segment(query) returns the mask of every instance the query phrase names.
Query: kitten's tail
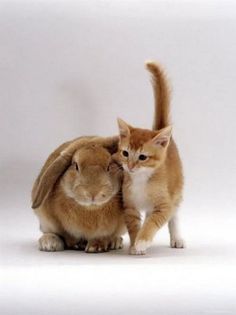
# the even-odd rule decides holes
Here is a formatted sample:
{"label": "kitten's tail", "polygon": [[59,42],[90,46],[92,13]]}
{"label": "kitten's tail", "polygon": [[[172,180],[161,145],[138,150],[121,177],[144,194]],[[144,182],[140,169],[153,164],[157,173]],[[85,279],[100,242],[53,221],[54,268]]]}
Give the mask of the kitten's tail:
{"label": "kitten's tail", "polygon": [[146,63],[146,67],[148,70],[152,75],[152,80],[153,90],[155,102],[155,110],[153,126],[153,130],[157,130],[161,129],[170,125],[169,115],[170,107],[170,93],[167,80],[165,75],[163,71],[159,65],[155,62],[151,61],[147,61]]}

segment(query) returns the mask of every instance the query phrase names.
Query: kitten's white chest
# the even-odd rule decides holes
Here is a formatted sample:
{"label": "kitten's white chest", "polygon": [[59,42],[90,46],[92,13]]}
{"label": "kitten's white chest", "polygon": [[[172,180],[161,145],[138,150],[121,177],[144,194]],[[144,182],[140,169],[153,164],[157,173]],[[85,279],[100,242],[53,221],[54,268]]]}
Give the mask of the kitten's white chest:
{"label": "kitten's white chest", "polygon": [[132,182],[130,188],[131,188],[131,192],[130,197],[133,203],[137,210],[141,211],[150,212],[152,211],[153,207],[152,203],[148,197],[148,181],[150,177],[152,174],[153,170],[145,169],[144,170],[133,173],[130,174]]}

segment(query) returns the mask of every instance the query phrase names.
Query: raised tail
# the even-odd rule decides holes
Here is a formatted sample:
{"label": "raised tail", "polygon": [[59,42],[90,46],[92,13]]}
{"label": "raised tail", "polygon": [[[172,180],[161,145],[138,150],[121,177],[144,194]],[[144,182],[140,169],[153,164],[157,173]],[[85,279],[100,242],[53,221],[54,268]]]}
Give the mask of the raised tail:
{"label": "raised tail", "polygon": [[148,70],[152,75],[152,80],[153,90],[155,102],[155,111],[153,125],[153,130],[158,130],[166,127],[170,125],[169,115],[170,109],[170,93],[166,77],[163,71],[159,65],[155,62],[151,61],[147,61],[146,63],[146,67]]}

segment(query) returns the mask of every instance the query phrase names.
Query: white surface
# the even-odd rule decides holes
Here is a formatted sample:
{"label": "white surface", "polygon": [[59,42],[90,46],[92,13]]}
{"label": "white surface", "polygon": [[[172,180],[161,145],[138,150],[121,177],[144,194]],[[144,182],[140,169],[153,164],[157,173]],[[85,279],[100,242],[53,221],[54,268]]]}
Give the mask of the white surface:
{"label": "white surface", "polygon": [[[18,223],[17,233],[13,228],[7,232],[3,228],[2,251],[4,256],[1,260],[1,314],[123,314],[187,314],[235,314],[236,308],[235,289],[236,279],[235,266],[236,262],[235,225],[231,219],[224,220],[223,225],[220,216],[209,218],[193,217],[189,220],[185,219],[185,236],[188,242],[188,249],[175,249],[169,248],[168,232],[166,228],[161,231],[156,239],[155,243],[146,256],[127,256],[127,241],[124,250],[101,254],[90,254],[74,251],[68,251],[53,253],[37,251],[37,245],[35,241],[38,236],[36,220],[29,214],[30,219],[25,221],[26,217],[17,219]],[[9,222],[11,215],[10,212],[5,218],[5,222]],[[12,212],[17,209],[8,209]]]}
{"label": "white surface", "polygon": [[[59,1],[11,1],[0,1],[0,62],[1,152],[0,156],[1,244],[0,314],[7,314],[165,314],[235,314],[235,262],[236,258],[235,213],[236,145],[235,141],[236,23],[236,5],[234,1]],[[144,59],[158,59],[167,69],[173,88],[172,116],[174,123],[174,133],[183,158],[186,178],[185,201],[182,206],[184,221],[182,225],[188,246],[185,251],[168,248],[168,234],[164,228],[156,238],[154,246],[145,257],[127,257],[127,247],[123,251],[96,255],[68,251],[53,254],[37,252],[38,224],[30,209],[30,191],[32,183],[47,155],[63,141],[85,134],[111,135],[117,133],[116,117],[120,116],[132,124],[142,127],[150,127],[152,122],[153,102],[149,80],[143,66]]]}

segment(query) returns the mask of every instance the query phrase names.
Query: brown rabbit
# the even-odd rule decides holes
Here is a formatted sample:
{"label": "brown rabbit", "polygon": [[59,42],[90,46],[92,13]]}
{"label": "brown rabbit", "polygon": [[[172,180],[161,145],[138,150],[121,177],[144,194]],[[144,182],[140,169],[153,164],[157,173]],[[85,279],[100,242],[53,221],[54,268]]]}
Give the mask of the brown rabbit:
{"label": "brown rabbit", "polygon": [[70,248],[85,249],[86,252],[99,252],[106,251],[110,249],[117,249],[122,247],[122,240],[121,236],[125,231],[122,203],[121,188],[123,173],[119,165],[113,160],[111,155],[117,150],[118,141],[118,137],[105,138],[97,137],[82,137],[75,140],[63,144],[50,155],[42,169],[34,185],[32,192],[32,207],[39,219],[40,223],[40,229],[44,234],[39,240],[39,249],[45,251],[58,251]]}

